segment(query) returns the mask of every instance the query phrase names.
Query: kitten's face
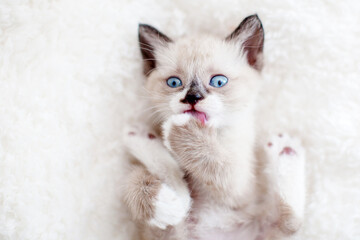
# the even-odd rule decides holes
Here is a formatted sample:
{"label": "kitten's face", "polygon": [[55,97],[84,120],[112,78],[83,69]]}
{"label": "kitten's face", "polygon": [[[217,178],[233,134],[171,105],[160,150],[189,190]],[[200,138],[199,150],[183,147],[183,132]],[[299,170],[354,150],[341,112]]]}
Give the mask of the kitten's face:
{"label": "kitten's face", "polygon": [[[236,117],[252,108],[257,93],[262,49],[263,35],[261,23],[250,19],[251,26],[242,26],[233,32],[240,31],[235,36],[231,35],[225,40],[220,39],[209,36],[202,36],[180,39],[174,42],[159,32],[155,34],[155,40],[143,42],[143,36],[152,32],[148,29],[139,35],[145,63],[145,71],[149,72],[146,86],[159,118],[163,121],[175,114],[191,114],[204,124],[208,124],[218,127],[236,123]],[[247,38],[253,40],[255,33],[262,38],[255,41],[246,42]],[[249,44],[250,49],[246,50],[245,43]],[[155,59],[150,63],[149,58]],[[254,52],[254,45],[258,51]],[[149,52],[144,52],[145,47]]]}

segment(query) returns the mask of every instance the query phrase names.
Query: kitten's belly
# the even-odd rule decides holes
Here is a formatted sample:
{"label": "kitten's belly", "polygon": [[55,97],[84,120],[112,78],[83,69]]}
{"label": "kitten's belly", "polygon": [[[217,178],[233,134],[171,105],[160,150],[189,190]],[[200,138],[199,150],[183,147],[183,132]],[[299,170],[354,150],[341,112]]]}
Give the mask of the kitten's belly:
{"label": "kitten's belly", "polygon": [[205,205],[200,207],[196,206],[190,215],[190,217],[187,222],[187,227],[189,235],[188,239],[193,240],[240,240],[244,239],[249,240],[259,240],[262,238],[258,238],[259,233],[259,229],[258,224],[249,220],[244,216],[242,212],[238,211],[234,211],[228,208],[220,206],[214,206],[213,204]]}
{"label": "kitten's belly", "polygon": [[242,226],[239,226],[234,229],[226,232],[221,230],[222,229],[217,229],[209,230],[201,235],[194,239],[199,240],[243,240],[241,239],[248,240],[258,240],[258,238],[256,238],[256,233],[250,229],[246,229]]}

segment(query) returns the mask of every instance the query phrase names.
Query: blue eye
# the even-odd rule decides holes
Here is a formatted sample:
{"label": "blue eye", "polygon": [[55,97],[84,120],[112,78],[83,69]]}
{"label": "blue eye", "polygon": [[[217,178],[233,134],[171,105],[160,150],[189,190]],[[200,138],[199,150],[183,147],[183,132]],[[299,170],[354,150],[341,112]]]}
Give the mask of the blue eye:
{"label": "blue eye", "polygon": [[176,88],[182,86],[182,82],[179,78],[175,77],[170,77],[167,81],[167,85],[172,88]]}
{"label": "blue eye", "polygon": [[222,75],[217,75],[213,77],[212,77],[209,84],[214,87],[218,88],[222,87],[227,84],[228,80],[228,78]]}

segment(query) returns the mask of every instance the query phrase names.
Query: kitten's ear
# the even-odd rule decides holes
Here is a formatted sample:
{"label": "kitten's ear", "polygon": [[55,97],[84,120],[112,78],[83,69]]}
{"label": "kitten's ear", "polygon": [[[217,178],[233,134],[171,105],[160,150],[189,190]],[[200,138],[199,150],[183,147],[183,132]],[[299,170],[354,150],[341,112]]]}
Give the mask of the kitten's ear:
{"label": "kitten's ear", "polygon": [[153,27],[149,25],[145,24],[139,24],[138,33],[139,43],[142,56],[144,65],[144,74],[147,75],[151,72],[150,71],[156,67],[156,63],[154,51],[159,47],[164,46],[168,43],[172,41],[170,38],[163,34]]}
{"label": "kitten's ear", "polygon": [[264,31],[260,20],[256,13],[255,15],[247,16],[240,24],[226,39],[226,41],[232,41],[238,43],[236,44],[241,44],[242,50],[246,55],[249,65],[260,71],[262,69],[263,57],[262,52],[263,54],[264,38]]}

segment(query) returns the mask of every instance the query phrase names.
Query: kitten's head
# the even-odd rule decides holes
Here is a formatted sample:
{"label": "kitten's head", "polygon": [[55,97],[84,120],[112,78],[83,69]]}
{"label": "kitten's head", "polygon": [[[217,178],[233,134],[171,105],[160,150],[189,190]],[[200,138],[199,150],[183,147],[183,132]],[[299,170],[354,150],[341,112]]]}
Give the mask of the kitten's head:
{"label": "kitten's head", "polygon": [[142,24],[139,25],[139,41],[144,64],[144,72],[147,77],[146,86],[154,106],[154,112],[161,121],[165,120],[175,114],[191,114],[204,124],[210,124],[218,127],[234,123],[238,117],[252,110],[257,92],[260,75],[259,73],[262,67],[262,56],[264,40],[264,33],[261,22],[257,15],[253,15],[244,19],[238,27],[227,38],[221,39],[211,36],[185,37],[174,41],[151,26]]}

